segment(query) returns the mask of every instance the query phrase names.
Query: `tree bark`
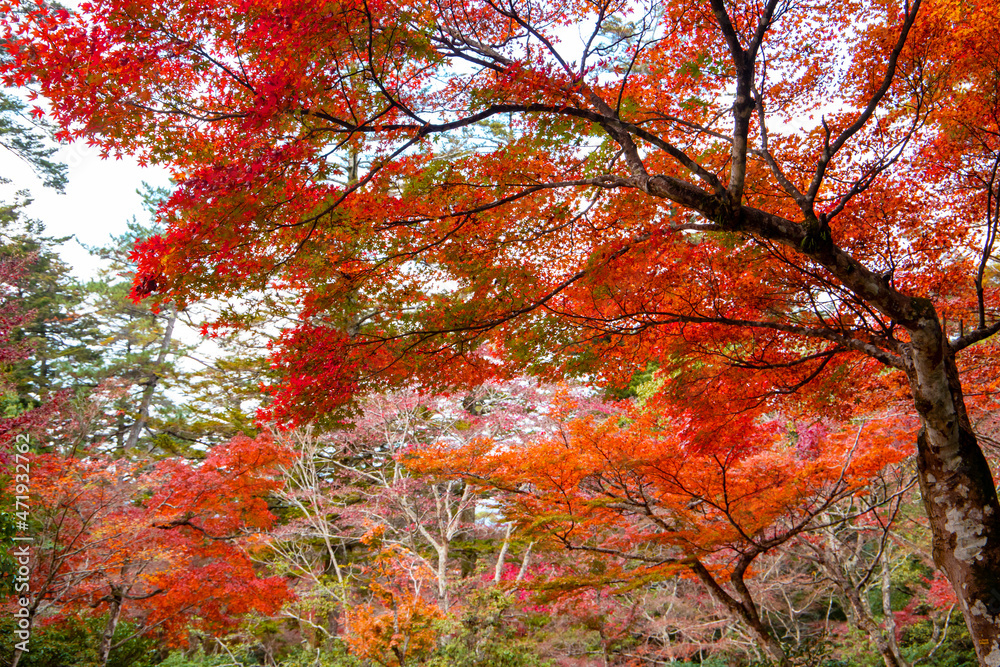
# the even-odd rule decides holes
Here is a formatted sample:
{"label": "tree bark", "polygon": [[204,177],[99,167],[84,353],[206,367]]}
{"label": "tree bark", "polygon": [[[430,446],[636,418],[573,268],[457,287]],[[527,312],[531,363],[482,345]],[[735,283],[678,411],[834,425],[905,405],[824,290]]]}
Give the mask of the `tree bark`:
{"label": "tree bark", "polygon": [[891,595],[892,589],[890,561],[890,551],[891,547],[887,545],[883,552],[881,560],[881,580],[880,585],[881,591],[886,643],[894,664],[900,667],[910,667],[909,663],[904,658],[898,644],[896,637],[897,628],[891,605]]}
{"label": "tree bark", "polygon": [[504,540],[496,561],[493,581],[497,585],[501,580],[502,574],[505,563],[506,555],[509,549],[511,535],[513,527],[513,523],[508,523]]}
{"label": "tree bark", "polygon": [[932,309],[911,334],[911,351],[905,365],[922,425],[917,441],[917,463],[921,492],[931,528],[933,556],[936,564],[945,571],[955,591],[974,642],[980,664],[990,667],[1000,667],[1000,505],[990,467],[978,443],[967,414],[953,353]]}
{"label": "tree bark", "polygon": [[171,305],[171,312],[163,336],[153,370],[147,378],[145,387],[141,399],[137,418],[130,428],[127,440],[121,454],[132,451],[136,446],[142,431],[148,422],[149,412],[156,386],[160,378],[161,370],[170,348],[174,328],[177,318],[177,305]]}
{"label": "tree bark", "polygon": [[119,621],[122,608],[123,598],[123,591],[115,585],[109,597],[109,616],[102,634],[99,652],[99,663],[101,667],[106,667],[111,652],[114,634]]}

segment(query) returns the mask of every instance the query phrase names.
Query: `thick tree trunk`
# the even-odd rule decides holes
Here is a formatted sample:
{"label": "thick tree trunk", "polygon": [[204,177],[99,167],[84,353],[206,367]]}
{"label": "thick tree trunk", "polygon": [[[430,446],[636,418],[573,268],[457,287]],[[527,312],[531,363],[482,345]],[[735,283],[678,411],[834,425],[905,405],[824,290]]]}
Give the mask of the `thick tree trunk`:
{"label": "thick tree trunk", "polygon": [[911,334],[911,345],[907,368],[916,407],[923,424],[917,442],[917,460],[920,486],[933,537],[933,554],[936,564],[945,571],[958,597],[981,664],[990,667],[1000,667],[1000,506],[991,470],[974,434],[966,411],[953,355],[936,317],[931,312]]}

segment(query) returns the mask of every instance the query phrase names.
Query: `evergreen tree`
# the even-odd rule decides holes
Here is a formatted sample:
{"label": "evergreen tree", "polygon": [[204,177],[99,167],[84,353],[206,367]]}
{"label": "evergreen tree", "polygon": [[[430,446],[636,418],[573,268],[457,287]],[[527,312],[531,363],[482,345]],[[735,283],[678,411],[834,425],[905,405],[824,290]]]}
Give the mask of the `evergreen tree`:
{"label": "evergreen tree", "polygon": [[[62,191],[66,183],[66,166],[52,160],[56,148],[47,143],[46,135],[52,128],[42,120],[33,118],[26,112],[26,105],[10,92],[0,90],[0,146],[22,159],[43,181],[44,185]],[[10,179],[0,173],[0,183],[9,183]]]}

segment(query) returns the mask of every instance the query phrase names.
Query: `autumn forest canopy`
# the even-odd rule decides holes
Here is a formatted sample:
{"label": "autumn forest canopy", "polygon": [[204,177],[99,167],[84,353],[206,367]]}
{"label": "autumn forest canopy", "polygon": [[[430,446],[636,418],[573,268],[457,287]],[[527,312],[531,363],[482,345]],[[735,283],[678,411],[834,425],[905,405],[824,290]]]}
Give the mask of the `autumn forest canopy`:
{"label": "autumn forest canopy", "polygon": [[93,251],[106,267],[89,282],[75,277],[21,198],[0,207],[0,373],[2,377],[0,530],[6,606],[0,625],[0,655],[12,665],[318,666],[767,665],[1000,666],[1000,510],[994,477],[1000,448],[1000,285],[995,244],[1000,218],[1000,12],[996,0],[572,0],[94,0],[73,6],[0,0],[0,143],[56,190],[66,183],[54,142],[86,141],[109,159],[126,156],[170,170],[172,187],[143,192],[150,219]]}

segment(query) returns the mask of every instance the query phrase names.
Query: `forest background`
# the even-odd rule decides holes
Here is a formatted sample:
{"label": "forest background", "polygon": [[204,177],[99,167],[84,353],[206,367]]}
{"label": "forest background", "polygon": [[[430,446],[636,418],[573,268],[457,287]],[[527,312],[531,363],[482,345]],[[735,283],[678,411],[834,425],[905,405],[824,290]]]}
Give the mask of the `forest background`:
{"label": "forest background", "polygon": [[[93,252],[106,267],[89,281],[73,276],[54,239],[13,200],[3,207],[3,426],[8,468],[3,524],[8,612],[0,644],[11,665],[749,665],[993,665],[1000,594],[992,574],[996,396],[993,240],[997,227],[996,60],[987,6],[959,19],[946,7],[873,8],[869,27],[891,59],[855,55],[870,74],[845,112],[824,114],[807,136],[827,138],[815,184],[829,167],[834,184],[799,193],[776,130],[769,152],[761,92],[753,110],[739,92],[769,82],[749,56],[785,5],[723,8],[712,17],[649,12],[622,24],[618,4],[585,4],[577,18],[596,18],[594,55],[608,73],[653,44],[654,23],[687,20],[700,41],[655,54],[685,95],[671,115],[629,124],[624,98],[641,107],[651,71],[623,75],[617,111],[602,106],[600,77],[586,90],[587,68],[544,64],[559,54],[544,32],[568,17],[531,18],[521,6],[483,5],[505,17],[507,37],[455,38],[456,16],[408,18],[366,5],[325,20],[350,24],[339,53],[358,59],[340,81],[366,81],[344,97],[369,109],[365,122],[301,100],[328,95],[302,57],[274,58],[278,71],[233,70],[210,52],[238,32],[209,8],[201,19],[211,38],[173,37],[151,48],[113,4],[81,13],[8,7],[6,81],[43,87],[59,124],[51,128],[12,91],[3,95],[0,140],[58,190],[66,182],[45,135],[86,137],[105,148],[172,163],[178,187],[141,192],[155,224],[137,224]],[[246,12],[247,42],[304,54],[332,28],[301,8]],[[458,69],[478,91],[409,87],[445,50],[484,68],[489,83]],[[414,105],[439,101],[473,97],[472,114],[450,123],[422,120]],[[100,77],[63,62],[85,33],[112,77]],[[943,50],[942,33],[981,49],[961,76],[931,66],[966,62]],[[245,99],[189,83],[214,67],[252,93]],[[935,201],[937,217],[900,203],[891,189],[905,182]],[[767,207],[782,189],[805,216],[795,229]],[[633,188],[697,212],[627,198],[604,201],[617,188]],[[660,149],[710,190],[693,189],[654,157]],[[690,133],[691,159],[665,138],[679,127]],[[523,40],[543,46],[518,60],[499,51]],[[963,478],[935,490],[950,455]],[[247,161],[219,162],[236,135]],[[724,114],[736,114],[735,133],[718,148]],[[953,421],[941,417],[937,379],[943,378]],[[861,131],[853,160],[832,160]],[[125,32],[96,39],[87,21]],[[31,536],[26,579],[18,574],[26,534]],[[942,372],[923,349],[944,344]],[[327,154],[329,126],[349,134]],[[141,18],[172,35],[151,6]],[[518,113],[552,115],[528,121],[491,119]],[[470,128],[433,146],[427,136]],[[180,336],[181,326],[200,331],[206,341]],[[566,187],[585,194],[549,198]]]}

